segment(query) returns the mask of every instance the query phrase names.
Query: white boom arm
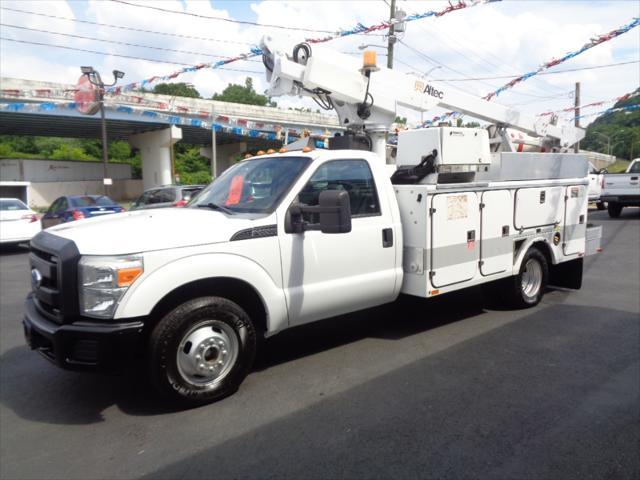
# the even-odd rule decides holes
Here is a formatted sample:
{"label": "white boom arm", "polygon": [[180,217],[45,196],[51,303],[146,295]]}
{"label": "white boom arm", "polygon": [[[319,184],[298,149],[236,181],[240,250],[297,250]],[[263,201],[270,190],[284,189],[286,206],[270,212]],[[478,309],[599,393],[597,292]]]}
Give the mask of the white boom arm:
{"label": "white boom arm", "polygon": [[477,97],[450,87],[382,67],[370,73],[370,79],[362,72],[360,59],[324,48],[306,44],[278,45],[273,38],[267,36],[262,39],[263,58],[267,71],[267,80],[271,83],[267,91],[268,96],[293,95],[304,95],[329,100],[336,110],[342,125],[353,130],[386,131],[394,121],[397,107],[401,106],[420,111],[426,111],[438,107],[454,110],[495,124],[503,129],[509,127],[535,137],[543,137],[545,142],[556,148],[567,149],[584,138],[585,133],[583,129],[569,125],[559,126],[551,124],[548,117],[535,118],[527,116],[516,110]]}

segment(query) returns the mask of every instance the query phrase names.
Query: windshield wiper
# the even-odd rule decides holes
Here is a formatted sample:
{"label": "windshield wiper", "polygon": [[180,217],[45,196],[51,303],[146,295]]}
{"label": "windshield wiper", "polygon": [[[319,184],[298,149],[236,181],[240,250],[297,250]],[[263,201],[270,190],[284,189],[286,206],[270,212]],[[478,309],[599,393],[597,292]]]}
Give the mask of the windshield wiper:
{"label": "windshield wiper", "polygon": [[214,202],[210,202],[206,204],[197,204],[198,208],[209,208],[209,209],[221,211],[228,214],[233,215],[236,213],[229,208],[213,203]]}

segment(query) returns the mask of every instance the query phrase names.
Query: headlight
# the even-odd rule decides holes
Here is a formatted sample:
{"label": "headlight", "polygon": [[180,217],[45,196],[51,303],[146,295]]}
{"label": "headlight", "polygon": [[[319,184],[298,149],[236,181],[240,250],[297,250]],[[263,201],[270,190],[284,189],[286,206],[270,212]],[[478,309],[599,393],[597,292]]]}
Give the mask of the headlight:
{"label": "headlight", "polygon": [[144,272],[142,255],[128,255],[126,256],[83,256],[79,263],[79,271],[80,311],[82,315],[104,319],[113,318],[117,305],[128,288]]}

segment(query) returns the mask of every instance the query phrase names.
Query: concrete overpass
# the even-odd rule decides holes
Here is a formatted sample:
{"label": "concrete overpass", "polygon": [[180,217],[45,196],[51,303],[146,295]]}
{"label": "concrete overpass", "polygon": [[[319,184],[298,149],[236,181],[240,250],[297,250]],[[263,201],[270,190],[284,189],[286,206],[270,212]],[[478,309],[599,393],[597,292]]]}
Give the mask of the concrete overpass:
{"label": "concrete overpass", "polygon": [[[105,97],[107,130],[109,140],[126,140],[141,151],[144,186],[148,188],[160,184],[172,183],[170,145],[178,141],[204,146],[201,151],[204,156],[212,158],[212,146],[215,140],[217,162],[212,162],[212,174],[216,175],[233,163],[236,155],[245,151],[280,147],[286,141],[301,136],[304,131],[318,137],[329,135],[341,130],[336,116],[208,100],[127,91],[125,95]],[[73,106],[74,85],[0,77],[0,134],[49,136],[79,138],[101,138],[101,123],[99,114],[89,116],[80,114]]]}

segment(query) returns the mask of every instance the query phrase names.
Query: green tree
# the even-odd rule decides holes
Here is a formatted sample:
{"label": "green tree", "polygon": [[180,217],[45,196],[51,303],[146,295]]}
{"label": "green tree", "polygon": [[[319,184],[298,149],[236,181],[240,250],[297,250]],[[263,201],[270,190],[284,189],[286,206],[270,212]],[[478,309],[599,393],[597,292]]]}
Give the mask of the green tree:
{"label": "green tree", "polygon": [[84,151],[81,147],[75,146],[66,143],[61,145],[52,152],[49,158],[56,160],[92,160],[92,158],[84,152]]}
{"label": "green tree", "polygon": [[277,106],[277,104],[271,101],[267,96],[258,94],[254,89],[253,85],[253,81],[251,77],[247,77],[244,86],[236,84],[230,84],[225,88],[221,94],[214,94],[212,99],[226,102],[262,106]]}
{"label": "green tree", "polygon": [[188,146],[183,152],[177,151],[176,153],[175,168],[176,172],[180,177],[181,184],[206,184],[211,182],[210,164],[208,159],[200,155],[198,147]]}
{"label": "green tree", "polygon": [[176,83],[161,83],[155,86],[152,93],[160,94],[184,97],[197,98],[201,98],[200,94],[192,85],[182,82]]}
{"label": "green tree", "polygon": [[132,154],[131,148],[128,142],[124,141],[114,141],[109,143],[108,148],[109,154],[109,158],[113,160],[125,160],[131,158]]}
{"label": "green tree", "polygon": [[[640,109],[602,114],[587,127],[586,136],[581,142],[581,148],[602,153],[609,153],[607,149],[611,149],[611,154],[617,157],[630,160],[640,154]],[[640,94],[616,103],[612,108],[640,105]],[[634,93],[640,93],[640,87]]]}

